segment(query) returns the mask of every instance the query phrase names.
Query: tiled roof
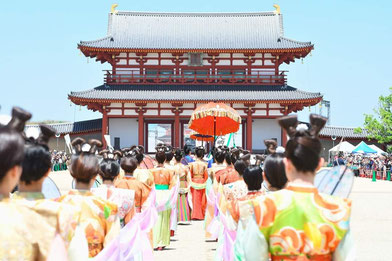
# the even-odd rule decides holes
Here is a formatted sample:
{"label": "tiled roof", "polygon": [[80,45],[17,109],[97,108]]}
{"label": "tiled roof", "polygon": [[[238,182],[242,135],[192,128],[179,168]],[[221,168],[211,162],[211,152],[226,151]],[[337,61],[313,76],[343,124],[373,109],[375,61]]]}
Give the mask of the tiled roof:
{"label": "tiled roof", "polygon": [[320,135],[320,136],[324,136],[328,137],[335,136],[339,138],[340,137],[351,138],[355,138],[362,139],[367,138],[367,135],[366,130],[362,130],[362,133],[355,133],[354,130],[355,128],[346,127],[326,126],[321,130]]}
{"label": "tiled roof", "polygon": [[135,101],[221,101],[274,101],[301,100],[322,99],[322,95],[318,93],[305,92],[289,86],[238,86],[192,85],[176,85],[172,86],[164,85],[155,85],[151,86],[141,85],[103,85],[90,90],[79,92],[71,92],[70,98],[77,98],[81,99],[122,101],[126,100]]}
{"label": "tiled roof", "polygon": [[115,14],[109,14],[109,19],[108,32],[106,37],[92,41],[81,41],[80,46],[96,48],[117,49],[187,49],[202,50],[206,49],[210,50],[217,49],[284,49],[307,48],[314,46],[309,42],[301,42],[285,38],[283,34],[283,28],[282,15],[271,12],[241,13],[159,13],[137,12],[127,12],[121,11]]}
{"label": "tiled roof", "polygon": [[[95,120],[90,120],[82,121],[71,123],[65,123],[47,124],[47,125],[52,127],[57,130],[58,135],[59,134],[63,134],[87,132],[100,131],[102,128],[102,119],[93,119]],[[39,128],[39,125],[26,125],[26,131],[30,128]]]}

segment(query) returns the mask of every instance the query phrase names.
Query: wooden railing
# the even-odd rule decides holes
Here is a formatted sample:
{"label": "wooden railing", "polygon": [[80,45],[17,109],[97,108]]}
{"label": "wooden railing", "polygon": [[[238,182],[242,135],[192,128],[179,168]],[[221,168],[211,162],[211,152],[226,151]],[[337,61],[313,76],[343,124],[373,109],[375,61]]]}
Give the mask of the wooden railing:
{"label": "wooden railing", "polygon": [[281,71],[278,75],[267,75],[266,72],[259,71],[248,74],[235,73],[229,74],[207,74],[206,71],[189,71],[179,74],[172,74],[165,72],[160,72],[152,74],[150,73],[144,74],[140,74],[140,70],[123,70],[115,72],[106,69],[105,80],[105,84],[118,84],[122,85],[127,84],[212,84],[216,85],[237,84],[246,84],[251,85],[255,84],[262,85],[281,85],[286,84],[286,78],[285,71]]}

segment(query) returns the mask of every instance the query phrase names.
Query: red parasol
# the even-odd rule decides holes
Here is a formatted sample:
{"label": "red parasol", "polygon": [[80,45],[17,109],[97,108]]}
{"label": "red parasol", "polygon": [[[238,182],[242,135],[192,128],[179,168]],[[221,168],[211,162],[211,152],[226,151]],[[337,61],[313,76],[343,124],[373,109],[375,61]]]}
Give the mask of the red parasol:
{"label": "red parasol", "polygon": [[210,102],[210,103],[197,107],[192,114],[189,124],[189,128],[194,130],[200,134],[206,135],[221,136],[231,133],[237,132],[239,128],[241,122],[241,118],[238,112],[229,106],[222,103],[216,103]]}

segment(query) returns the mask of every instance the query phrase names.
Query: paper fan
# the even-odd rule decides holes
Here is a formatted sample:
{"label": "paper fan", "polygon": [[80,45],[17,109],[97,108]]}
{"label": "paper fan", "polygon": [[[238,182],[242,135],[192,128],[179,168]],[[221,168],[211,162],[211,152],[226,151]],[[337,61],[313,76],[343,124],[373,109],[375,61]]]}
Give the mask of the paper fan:
{"label": "paper fan", "polygon": [[314,184],[318,188],[319,192],[327,194],[341,197],[348,198],[352,188],[354,180],[354,174],[351,169],[346,166],[337,166],[331,169],[324,169],[320,171],[316,174]]}

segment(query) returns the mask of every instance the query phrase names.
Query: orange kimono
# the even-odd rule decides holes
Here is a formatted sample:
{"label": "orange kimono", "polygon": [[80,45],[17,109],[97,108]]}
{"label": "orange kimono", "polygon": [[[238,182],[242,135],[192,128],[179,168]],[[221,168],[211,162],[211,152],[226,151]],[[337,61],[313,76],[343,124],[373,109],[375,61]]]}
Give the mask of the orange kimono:
{"label": "orange kimono", "polygon": [[216,180],[222,184],[223,185],[235,182],[239,180],[240,178],[238,173],[234,168],[233,166],[227,166],[226,168],[217,172],[216,173]]}
{"label": "orange kimono", "polygon": [[141,168],[137,168],[134,172],[133,175],[136,179],[144,183],[150,187],[152,187],[154,184],[154,178],[151,171],[148,169]]}
{"label": "orange kimono", "polygon": [[[116,180],[114,185],[117,188],[127,189],[135,191],[135,195],[134,204],[136,211],[136,212],[140,213],[143,205],[144,203],[147,199],[149,195],[151,189],[144,183],[131,176],[124,176],[124,178]],[[124,222],[127,223],[131,220],[134,214],[134,210],[124,217]]]}
{"label": "orange kimono", "polygon": [[[205,186],[197,188],[191,185],[192,200],[193,210],[192,208],[191,218],[198,220],[204,220],[207,202],[205,191]],[[189,163],[190,173],[191,171],[191,177],[192,183],[205,184],[208,178],[207,163],[204,162],[198,159],[195,162]]]}

